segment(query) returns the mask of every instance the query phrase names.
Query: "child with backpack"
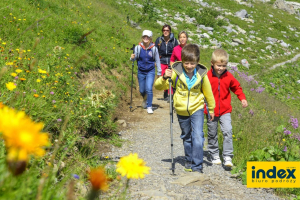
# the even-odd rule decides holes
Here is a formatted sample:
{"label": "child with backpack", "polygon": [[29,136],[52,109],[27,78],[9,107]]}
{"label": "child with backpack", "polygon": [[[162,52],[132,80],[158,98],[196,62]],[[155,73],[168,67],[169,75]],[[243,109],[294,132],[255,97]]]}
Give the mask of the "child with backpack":
{"label": "child with backpack", "polygon": [[[218,49],[213,52],[212,56],[211,65],[212,63],[211,69],[207,74],[209,80],[211,85],[216,104],[214,111],[214,116],[215,116],[213,120],[207,120],[208,134],[208,151],[210,155],[213,164],[222,164],[219,155],[219,150],[217,130],[218,128],[218,122],[220,122],[221,130],[223,134],[223,155],[224,165],[228,167],[232,167],[233,147],[232,133],[231,116],[231,111],[232,111],[230,90],[235,94],[241,102],[243,108],[247,107],[248,105],[246,98],[239,83],[230,72],[227,71],[227,65],[229,58],[229,56],[225,50],[221,49]],[[211,111],[209,108],[209,114]],[[205,109],[205,115],[207,112]]]}
{"label": "child with backpack", "polygon": [[172,69],[166,69],[166,70],[162,77],[157,79],[154,85],[157,90],[166,90],[169,86],[168,77],[171,77],[172,81],[172,87],[176,89],[173,99],[174,101],[174,105],[179,123],[182,133],[180,137],[183,141],[185,156],[185,171],[194,171],[203,173],[203,152],[204,136],[203,132],[204,106],[204,96],[208,103],[208,108],[211,112],[210,116],[213,121],[214,116],[213,109],[214,111],[215,103],[211,87],[207,75],[206,76],[208,69],[199,63],[200,57],[200,48],[195,44],[186,44],[182,50],[181,58],[183,62],[176,62],[172,65]]}
{"label": "child with backpack", "polygon": [[149,114],[153,114],[152,104],[153,98],[153,90],[152,90],[155,77],[155,63],[157,67],[157,75],[160,76],[161,74],[161,68],[158,50],[157,49],[152,41],[152,31],[148,30],[144,30],[142,34],[142,42],[141,42],[136,46],[134,50],[134,54],[132,54],[130,59],[133,60],[131,61],[137,60],[138,70],[138,74],[139,90],[143,98],[143,101],[142,106],[145,110],[147,107],[147,113]]}

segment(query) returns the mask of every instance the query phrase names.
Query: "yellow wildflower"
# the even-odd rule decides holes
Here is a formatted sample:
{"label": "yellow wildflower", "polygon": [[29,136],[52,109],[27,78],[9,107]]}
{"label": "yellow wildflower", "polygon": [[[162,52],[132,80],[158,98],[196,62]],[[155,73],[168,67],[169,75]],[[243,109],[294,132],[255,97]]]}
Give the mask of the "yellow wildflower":
{"label": "yellow wildflower", "polygon": [[24,70],[19,69],[14,70],[18,73],[20,73]]}
{"label": "yellow wildflower", "polygon": [[40,96],[37,94],[32,95],[37,98],[38,97]]}
{"label": "yellow wildflower", "polygon": [[13,65],[13,62],[6,62],[6,65],[11,66],[9,65]]}
{"label": "yellow wildflower", "polygon": [[6,83],[6,85],[7,89],[11,91],[15,89],[16,87],[16,86],[13,82],[10,82]]}
{"label": "yellow wildflower", "polygon": [[25,81],[27,79],[23,78],[20,78],[21,81]]}
{"label": "yellow wildflower", "polygon": [[38,72],[41,73],[46,74],[48,72],[46,70],[38,69]]}
{"label": "yellow wildflower", "polygon": [[42,81],[39,79],[37,79],[36,82],[38,82],[38,83]]}
{"label": "yellow wildflower", "polygon": [[16,77],[18,75],[15,73],[11,73],[11,76]]}
{"label": "yellow wildflower", "polygon": [[138,154],[137,153],[133,154],[131,153],[127,156],[125,156],[120,159],[120,160],[117,164],[117,170],[115,170],[123,176],[127,176],[128,179],[135,179],[144,178],[144,174],[149,174],[150,167],[145,166],[145,163],[143,159],[138,158]]}
{"label": "yellow wildflower", "polygon": [[45,78],[47,77],[43,75],[43,76],[40,77]]}
{"label": "yellow wildflower", "polygon": [[287,140],[283,139],[281,140],[284,142]]}
{"label": "yellow wildflower", "polygon": [[43,123],[36,123],[31,120],[30,117],[26,116],[25,112],[21,111],[17,111],[13,109],[6,106],[2,109],[0,109],[0,133],[1,131],[5,142],[5,146],[8,151],[7,157],[8,161],[27,161],[29,155],[39,156],[43,156],[45,154],[45,150],[41,147],[49,145],[48,137],[48,133],[40,133],[43,128]]}

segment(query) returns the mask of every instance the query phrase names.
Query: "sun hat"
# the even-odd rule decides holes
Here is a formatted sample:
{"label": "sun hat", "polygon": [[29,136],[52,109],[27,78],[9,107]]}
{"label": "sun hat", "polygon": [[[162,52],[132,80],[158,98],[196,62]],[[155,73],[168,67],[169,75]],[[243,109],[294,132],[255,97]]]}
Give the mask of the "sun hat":
{"label": "sun hat", "polygon": [[142,34],[142,36],[145,36],[152,37],[152,31],[148,30],[144,30]]}

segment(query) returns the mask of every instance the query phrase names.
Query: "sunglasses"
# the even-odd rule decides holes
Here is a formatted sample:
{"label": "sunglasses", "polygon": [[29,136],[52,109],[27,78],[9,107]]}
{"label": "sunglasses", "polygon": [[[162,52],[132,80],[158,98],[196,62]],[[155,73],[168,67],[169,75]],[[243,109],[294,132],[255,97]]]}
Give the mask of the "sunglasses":
{"label": "sunglasses", "polygon": [[163,30],[163,32],[169,32],[171,30]]}

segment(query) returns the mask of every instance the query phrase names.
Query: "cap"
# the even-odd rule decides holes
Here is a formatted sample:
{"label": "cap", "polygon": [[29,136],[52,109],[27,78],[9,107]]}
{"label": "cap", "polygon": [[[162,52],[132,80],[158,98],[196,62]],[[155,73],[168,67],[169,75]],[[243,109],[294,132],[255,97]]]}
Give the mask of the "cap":
{"label": "cap", "polygon": [[145,36],[152,37],[152,31],[148,30],[144,30],[142,36]]}

